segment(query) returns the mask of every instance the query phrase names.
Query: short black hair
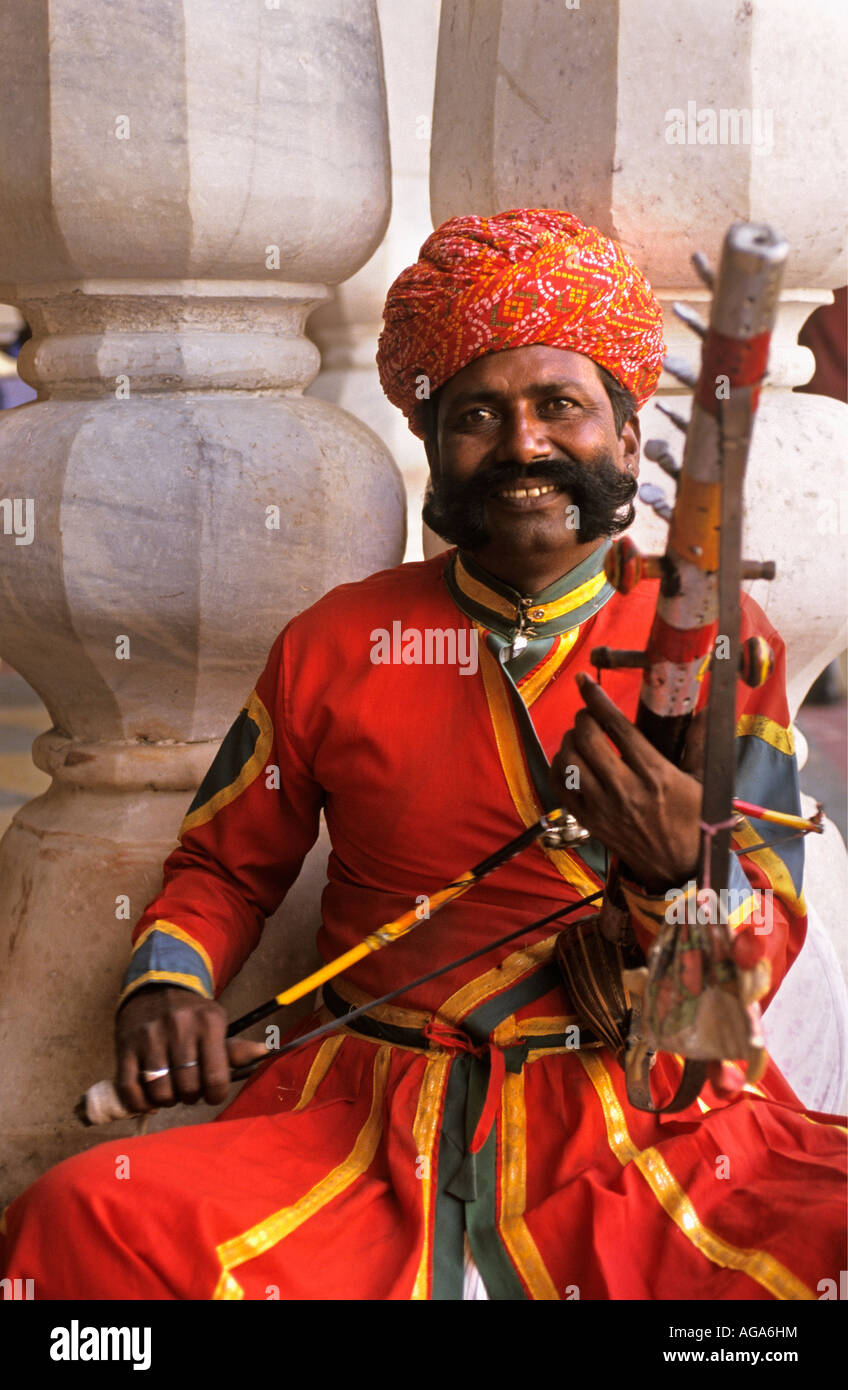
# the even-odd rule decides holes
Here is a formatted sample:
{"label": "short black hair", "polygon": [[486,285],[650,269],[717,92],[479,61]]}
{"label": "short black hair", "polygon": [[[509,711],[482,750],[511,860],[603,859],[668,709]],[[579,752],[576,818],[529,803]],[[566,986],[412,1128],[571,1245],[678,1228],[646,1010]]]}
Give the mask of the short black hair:
{"label": "short black hair", "polygon": [[[616,434],[620,439],[625,425],[637,411],[637,401],[633,394],[625,387],[607,370],[592,359],[611,404]],[[427,441],[434,448],[436,444],[439,389],[421,402],[421,417]]]}

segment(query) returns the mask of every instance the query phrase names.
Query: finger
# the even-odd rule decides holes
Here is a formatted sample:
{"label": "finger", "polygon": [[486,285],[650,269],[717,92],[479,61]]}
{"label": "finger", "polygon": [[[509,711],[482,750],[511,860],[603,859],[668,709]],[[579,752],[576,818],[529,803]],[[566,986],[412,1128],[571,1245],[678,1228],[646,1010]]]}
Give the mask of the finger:
{"label": "finger", "polygon": [[623,760],[611,745],[609,739],[594,715],[587,708],[577,712],[573,729],[574,743],[579,755],[601,784],[614,794],[619,801],[627,801],[633,798],[638,789],[634,781],[634,772]]}
{"label": "finger", "polygon": [[123,1105],[131,1114],[143,1114],[152,1108],[139,1079],[140,1065],[139,1059],[134,1050],[124,1048],[119,1055],[115,1081],[116,1089]]}
{"label": "finger", "polygon": [[654,769],[658,759],[658,754],[651,744],[620,711],[596,682],[585,673],[580,672],[575,678],[587,709],[595,718],[603,730],[619,750],[625,762],[637,773],[646,772]]}
{"label": "finger", "polygon": [[202,1019],[199,1041],[203,1094],[207,1104],[218,1105],[228,1098],[230,1086],[230,1071],[229,1058],[226,1045],[224,1020],[213,1014],[205,1014]]}
{"label": "finger", "polygon": [[199,1100],[202,1091],[196,1015],[187,1011],[178,1010],[169,1018],[169,1053],[171,1060],[171,1080],[178,1099],[184,1104],[192,1104]]}
{"label": "finger", "polygon": [[240,1039],[232,1039],[227,1041],[227,1049],[231,1067],[241,1067],[247,1065],[251,1062],[265,1058],[271,1055],[268,1046],[264,1043]]}
{"label": "finger", "polygon": [[[157,1107],[171,1107],[177,1103],[174,1092],[171,1065],[166,1037],[147,1034],[139,1050],[139,1079],[151,1105]],[[154,1078],[153,1073],[164,1073]]]}
{"label": "finger", "polygon": [[594,834],[603,820],[598,814],[606,795],[601,784],[588,764],[576,753],[570,753],[567,762],[559,766],[559,774],[556,793],[562,807]]}

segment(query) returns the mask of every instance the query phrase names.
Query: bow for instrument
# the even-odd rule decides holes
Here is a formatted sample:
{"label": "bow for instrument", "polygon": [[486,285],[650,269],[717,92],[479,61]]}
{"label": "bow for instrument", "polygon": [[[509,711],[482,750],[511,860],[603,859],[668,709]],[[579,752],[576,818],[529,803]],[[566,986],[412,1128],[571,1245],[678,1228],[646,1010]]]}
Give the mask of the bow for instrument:
{"label": "bow for instrument", "polygon": [[[709,326],[685,305],[674,305],[676,315],[703,338],[701,372],[696,384],[685,365],[667,357],[665,369],[695,390],[690,422],[665,411],[687,436],[682,467],[676,464],[663,441],[649,441],[645,453],[677,482],[673,509],[658,488],[644,486],[639,495],[669,523],[667,548],[663,557],[642,557],[629,537],[616,541],[607,558],[607,576],[625,594],[645,575],[661,580],[656,611],[645,653],[595,649],[590,659],[599,669],[627,666],[644,669],[636,726],[665,757],[680,766],[692,717],[706,705],[701,854],[697,888],[687,894],[684,922],[665,919],[643,967],[620,889],[626,866],[611,866],[601,913],[585,936],[597,956],[613,945],[630,1011],[618,1007],[618,1054],[624,1058],[629,1101],[642,1110],[677,1111],[693,1103],[705,1081],[708,1061],[747,1062],[748,1080],[755,1080],[766,1064],[757,1000],[766,992],[760,968],[742,969],[733,958],[731,932],[716,905],[728,902],[735,765],[736,685],[739,676],[753,687],[765,683],[773,671],[773,655],[763,639],[755,637],[740,645],[740,580],[774,577],[775,564],[744,561],[741,557],[744,473],[788,245],[770,226],[739,223],[727,231],[715,280],[702,255],[692,258],[700,277],[714,292]],[[681,1055],[686,1060],[678,1090],[668,1105],[656,1106],[650,1092],[649,1070],[658,1051]],[[577,986],[574,937],[564,933],[557,952],[570,983]],[[821,828],[818,822],[799,822],[802,831]]]}
{"label": "bow for instrument", "polygon": [[[753,638],[740,649],[739,580],[774,576],[774,565],[741,561],[742,485],[759,387],[764,375],[787,244],[768,227],[736,223],[725,239],[708,328],[686,306],[674,306],[679,316],[705,339],[691,422],[665,412],[687,434],[683,465],[679,468],[663,443],[649,442],[644,451],[678,482],[673,510],[655,489],[642,488],[640,496],[670,523],[665,556],[644,558],[626,536],[612,545],[605,567],[613,586],[626,593],[644,576],[660,577],[660,595],[646,653],[595,649],[590,658],[599,669],[626,666],[644,669],[636,726],[668,760],[680,763],[692,717],[704,705],[704,675],[710,669],[704,785],[702,854],[697,905],[729,884],[730,828],[736,811],[794,827],[799,833],[822,830],[821,824],[733,800],[736,680],[739,673],[751,686],[763,683],[771,675],[772,657],[763,639]],[[747,1060],[750,1077],[764,1059],[758,1012],[756,970],[741,970],[733,960],[728,926],[696,910],[683,925],[669,924],[660,932],[646,965],[633,936],[619,884],[622,866],[610,865],[601,912],[560,934],[556,951],[579,1016],[624,1059],[629,1099],[642,1110],[678,1110],[693,1102],[705,1079],[708,1060]],[[307,994],[372,952],[391,944],[539,838],[562,848],[588,835],[564,809],[552,811],[422,904],[372,933],[355,947],[229,1025],[230,1037]],[[290,1051],[433,978],[595,901],[598,892],[526,926],[293,1040],[268,1056]],[[647,1077],[653,1055],[661,1049],[686,1057],[682,1082],[668,1106],[654,1106]],[[128,1117],[110,1081],[93,1085],[75,1108],[82,1123],[95,1124]],[[680,990],[681,961],[690,969],[697,955],[703,987],[695,997]],[[685,366],[666,358],[666,370],[691,387],[696,384]],[[700,255],[692,258],[701,277],[712,289],[713,276]],[[714,650],[717,635],[724,639],[721,661]],[[233,1075],[238,1080],[254,1068],[249,1065]]]}
{"label": "bow for instrument", "polygon": [[[541,818],[456,879],[393,921],[385,924],[349,950],[230,1024],[226,1036],[234,1036],[268,1016],[306,996],[371,953],[380,950],[405,936],[424,920],[428,920],[441,908],[458,897],[539,839],[553,847],[561,848],[588,838],[588,834],[565,809],[558,808],[547,812]],[[565,907],[536,922],[530,923],[460,959],[451,961],[418,980],[406,982],[391,992],[294,1040],[283,1048],[269,1051],[269,1055],[280,1055],[346,1025],[352,1019],[416,987],[531,931],[567,915],[601,896],[598,892]],[[96,1125],[132,1117],[121,1101],[111,1081],[102,1080],[90,1087],[77,1103],[74,1113],[83,1125]],[[233,1074],[234,1079],[244,1079],[265,1057]]]}

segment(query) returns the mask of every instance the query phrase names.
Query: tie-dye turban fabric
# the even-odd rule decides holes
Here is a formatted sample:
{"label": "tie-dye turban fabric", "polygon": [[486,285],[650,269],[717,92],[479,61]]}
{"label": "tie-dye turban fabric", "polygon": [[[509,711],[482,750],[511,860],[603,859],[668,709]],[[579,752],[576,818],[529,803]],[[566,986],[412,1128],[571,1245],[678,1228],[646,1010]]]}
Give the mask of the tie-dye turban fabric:
{"label": "tie-dye turban fabric", "polygon": [[586,354],[630,390],[640,406],[655,392],[664,351],[661,307],[646,279],[619,245],[567,212],[548,209],[516,209],[491,217],[454,217],[443,224],[424,242],[417,262],[402,272],[388,292],[377,357],[380,379],[387,397],[403,411],[414,434],[424,437],[421,401],[476,358],[491,352],[539,343]]}

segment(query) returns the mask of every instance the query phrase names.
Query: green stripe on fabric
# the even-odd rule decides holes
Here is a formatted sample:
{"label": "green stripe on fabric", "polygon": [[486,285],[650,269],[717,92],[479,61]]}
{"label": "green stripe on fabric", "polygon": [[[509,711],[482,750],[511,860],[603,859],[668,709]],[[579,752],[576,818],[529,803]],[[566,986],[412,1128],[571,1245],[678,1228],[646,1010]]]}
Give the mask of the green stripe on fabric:
{"label": "green stripe on fabric", "polygon": [[[754,735],[741,735],[736,739],[737,771],[735,796],[771,809],[795,815],[801,814],[799,778],[796,757],[792,754],[786,754]],[[805,851],[803,838],[787,841],[787,827],[751,818],[760,840],[768,843],[784,840],[772,851],[782,859],[790,875],[796,894],[800,894],[803,877]]]}
{"label": "green stripe on fabric", "polygon": [[[476,1156],[476,1200],[466,1204],[466,1219],[470,1249],[490,1299],[500,1301],[526,1301],[527,1295],[497,1230],[497,1126],[495,1123],[482,1149]],[[469,1144],[484,1105],[488,1081],[488,1063],[474,1057],[469,1083],[466,1140]]]}
{"label": "green stripe on fabric", "polygon": [[239,714],[225,736],[212,763],[203,780],[187,812],[187,817],[202,807],[216,795],[234,783],[242,769],[253,755],[261,731],[245,708]]}
{"label": "green stripe on fabric", "polygon": [[[550,766],[532,720],[532,715],[515,683],[511,670],[513,662],[501,667],[506,680],[521,741],[531,779],[539,801],[546,812],[556,809],[559,803],[550,780]],[[595,875],[605,878],[608,858],[606,849],[600,841],[592,837],[586,841],[569,847],[571,852],[576,852],[579,857]],[[491,632],[486,639],[488,647],[498,659],[501,648],[509,643]]]}
{"label": "green stripe on fabric", "polygon": [[489,573],[466,552],[458,552],[462,564],[470,576],[516,607],[522,598],[530,597],[536,605],[554,602],[564,598],[603,570],[606,557],[612,543],[609,538],[575,567],[548,586],[532,595],[525,595]]}
{"label": "green stripe on fabric", "polygon": [[440,1136],[433,1235],[432,1300],[437,1301],[463,1301],[465,1202],[446,1191],[464,1161],[468,1081],[472,1059],[470,1055],[463,1053],[452,1062],[446,1091]]}
{"label": "green stripe on fabric", "polygon": [[501,994],[485,1001],[463,1019],[461,1026],[478,1044],[487,1041],[496,1026],[521,1008],[544,996],[562,980],[559,969],[551,962],[533,971]]}

